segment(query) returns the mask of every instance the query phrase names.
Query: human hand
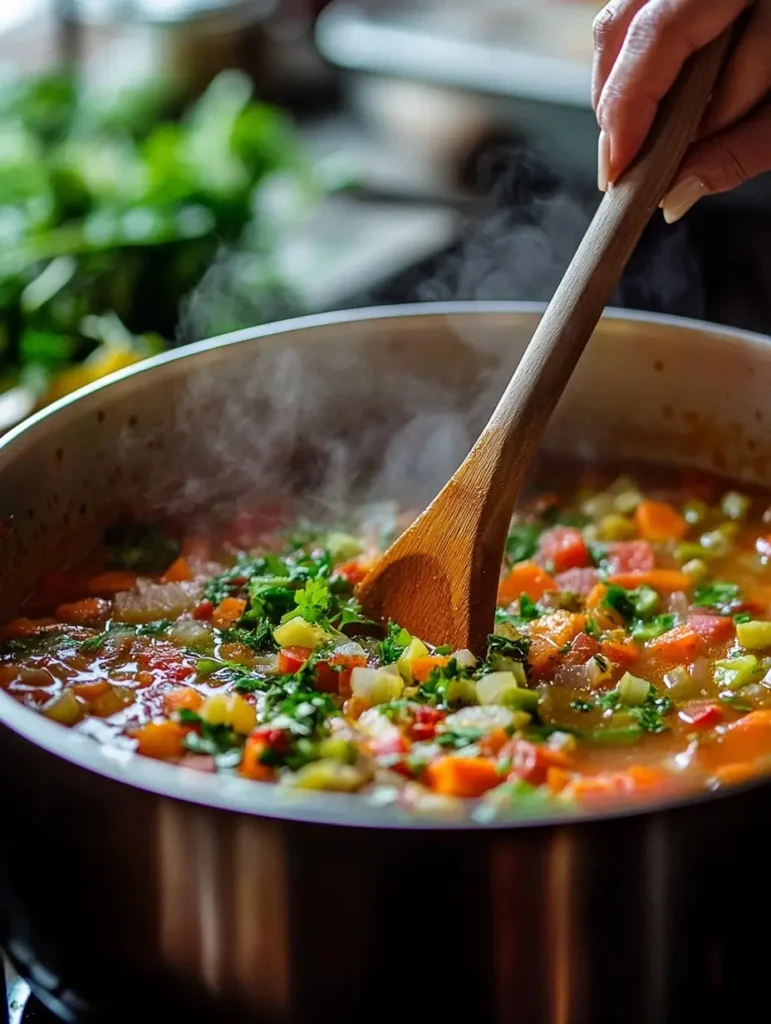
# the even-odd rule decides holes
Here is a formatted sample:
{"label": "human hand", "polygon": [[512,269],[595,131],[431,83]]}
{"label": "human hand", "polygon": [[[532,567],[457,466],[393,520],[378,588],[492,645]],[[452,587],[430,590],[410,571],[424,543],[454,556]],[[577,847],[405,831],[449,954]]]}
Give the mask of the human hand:
{"label": "human hand", "polygon": [[686,60],[695,51],[709,44],[747,10],[749,22],[709,105],[696,142],[689,151],[662,206],[667,223],[675,223],[705,195],[728,191],[771,168],[771,0],[611,0],[597,17],[594,26],[595,51],[592,100],[600,128],[598,184],[603,191],[624,172],[636,156],[651,127],[660,101],[676,80]]}

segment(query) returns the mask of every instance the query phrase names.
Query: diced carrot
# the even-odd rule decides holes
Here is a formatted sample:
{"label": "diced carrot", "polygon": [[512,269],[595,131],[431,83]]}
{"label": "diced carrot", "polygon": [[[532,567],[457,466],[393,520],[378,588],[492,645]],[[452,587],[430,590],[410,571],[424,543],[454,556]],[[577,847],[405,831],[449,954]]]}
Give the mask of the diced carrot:
{"label": "diced carrot", "polygon": [[547,769],[546,778],[546,783],[549,789],[553,793],[560,793],[570,782],[572,777],[570,773],[561,767],[555,766],[551,766]]}
{"label": "diced carrot", "polygon": [[735,631],[733,620],[727,616],[712,615],[699,613],[688,616],[688,623],[699,635],[706,644],[721,644],[733,638]]}
{"label": "diced carrot", "polygon": [[220,603],[215,610],[212,617],[212,623],[216,628],[223,629],[232,627],[243,615],[247,607],[247,602],[243,599],[231,597],[226,597]]}
{"label": "diced carrot", "polygon": [[649,642],[648,649],[654,652],[668,662],[687,664],[693,662],[703,650],[703,646],[700,635],[689,625],[680,625]]}
{"label": "diced carrot", "polygon": [[110,684],[103,680],[98,680],[85,683],[75,683],[70,688],[75,695],[82,698],[88,702],[106,694],[110,688]]}
{"label": "diced carrot", "polygon": [[640,654],[640,648],[634,641],[630,640],[621,641],[605,640],[600,645],[602,655],[615,664],[619,666],[627,668],[635,662]]}
{"label": "diced carrot", "polygon": [[509,740],[509,736],[505,729],[501,728],[496,728],[486,735],[480,742],[480,750],[486,756],[494,756],[502,749]]}
{"label": "diced carrot", "polygon": [[183,710],[197,711],[203,702],[203,697],[201,693],[192,687],[178,687],[164,694],[163,702],[164,712],[170,716],[173,712]]}
{"label": "diced carrot", "polygon": [[577,568],[584,568],[590,565],[590,557],[588,549],[583,537],[579,530],[571,527],[555,527],[544,532],[540,537],[539,546],[541,554],[553,567],[554,571],[558,573]]}
{"label": "diced carrot", "polygon": [[138,577],[137,573],[123,570],[115,570],[99,574],[91,578],[88,583],[89,592],[96,595],[108,596],[132,589],[135,585]]}
{"label": "diced carrot", "polygon": [[641,765],[633,765],[622,771],[601,773],[597,775],[574,778],[566,788],[579,803],[588,804],[602,803],[607,800],[622,797],[628,797],[663,786],[667,780],[667,774],[659,769]]}
{"label": "diced carrot", "polygon": [[416,683],[423,683],[427,681],[433,671],[448,665],[451,659],[446,656],[435,655],[415,658],[410,663],[410,667],[413,679]]}
{"label": "diced carrot", "polygon": [[759,766],[751,762],[729,764],[719,767],[714,772],[714,778],[722,785],[737,785],[750,780],[760,774]]}
{"label": "diced carrot", "polygon": [[103,598],[91,597],[72,603],[59,605],[56,611],[57,618],[61,621],[72,625],[87,626],[101,628],[108,619],[110,612],[110,603]]}
{"label": "diced carrot", "polygon": [[646,571],[635,571],[615,574],[609,577],[609,583],[628,589],[634,589],[641,586],[646,585],[662,593],[671,593],[688,590],[692,585],[692,581],[686,574],[674,569],[655,569]]}
{"label": "diced carrot", "polygon": [[654,787],[659,785],[665,782],[667,778],[667,772],[649,765],[633,765],[626,769],[626,775],[633,782],[634,788],[639,789]]}
{"label": "diced carrot", "polygon": [[179,557],[171,564],[162,577],[162,582],[181,582],[193,580],[193,574],[188,562],[184,557]]}
{"label": "diced carrot", "polygon": [[265,739],[259,736],[250,736],[246,742],[241,764],[239,770],[241,775],[253,781],[271,781],[275,774],[273,769],[266,765],[262,764],[261,759],[268,747]]}
{"label": "diced carrot", "polygon": [[642,537],[650,541],[682,540],[688,530],[688,525],[684,518],[678,513],[674,507],[666,503],[649,500],[643,500],[638,505],[635,514],[635,522]]}
{"label": "diced carrot", "polygon": [[535,601],[539,600],[547,592],[556,590],[556,583],[546,571],[533,562],[521,562],[514,566],[499,586],[498,597],[498,605],[507,606],[524,595]]}
{"label": "diced carrot", "polygon": [[440,758],[430,764],[426,770],[425,779],[434,791],[443,795],[470,798],[479,797],[502,781],[496,765],[489,759],[482,757],[455,757],[449,756]]}
{"label": "diced carrot", "polygon": [[367,710],[370,708],[370,704],[363,698],[354,694],[345,702],[342,709],[344,714],[350,719],[355,721]]}
{"label": "diced carrot", "polygon": [[594,619],[598,627],[602,630],[606,630],[624,627],[624,620],[615,612],[604,603],[607,593],[607,585],[600,582],[595,586],[587,597],[586,606],[587,613]]}
{"label": "diced carrot", "polygon": [[547,616],[533,622],[530,627],[530,645],[528,660],[534,672],[538,675],[543,674],[548,669],[555,666],[561,662],[561,650],[583,631],[586,624],[586,616],[560,609]]}
{"label": "diced carrot", "polygon": [[751,762],[760,757],[771,755],[771,710],[755,710],[727,727],[725,731],[715,742],[704,744],[700,749],[700,758],[708,767],[716,768],[731,764]]}
{"label": "diced carrot", "polygon": [[182,743],[186,730],[179,724],[172,721],[167,721],[159,723],[150,722],[132,734],[138,741],[138,751],[143,755],[158,759],[167,759],[179,757],[184,753]]}

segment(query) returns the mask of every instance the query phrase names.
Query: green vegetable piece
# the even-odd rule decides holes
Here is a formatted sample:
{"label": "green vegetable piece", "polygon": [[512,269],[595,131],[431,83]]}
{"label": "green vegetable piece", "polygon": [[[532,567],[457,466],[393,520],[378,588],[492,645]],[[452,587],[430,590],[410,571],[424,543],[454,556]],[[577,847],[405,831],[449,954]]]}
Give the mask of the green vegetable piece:
{"label": "green vegetable piece", "polygon": [[327,548],[330,554],[332,564],[336,565],[354,558],[363,551],[362,547],[359,541],[354,537],[348,534],[342,533],[331,533],[327,538]]}
{"label": "green vegetable piece", "polygon": [[646,701],[652,688],[650,683],[646,680],[626,672],[619,682],[618,687],[619,700],[622,704],[635,707],[642,706]]}
{"label": "green vegetable piece", "polygon": [[632,626],[631,633],[632,638],[639,642],[646,642],[656,638],[674,628],[676,620],[674,614],[667,613],[662,615],[657,616],[645,623],[641,622],[637,622]]}
{"label": "green vegetable piece", "polygon": [[696,589],[694,597],[694,604],[698,607],[708,608],[723,614],[729,614],[742,602],[739,585],[723,581],[713,581],[699,584]]}
{"label": "green vegetable piece", "polygon": [[765,674],[762,666],[754,655],[746,655],[716,662],[714,666],[714,679],[717,686],[734,692],[751,683],[758,681]]}
{"label": "green vegetable piece", "polygon": [[600,727],[584,734],[584,739],[595,745],[619,746],[634,745],[642,738],[644,731],[640,725],[631,725],[622,727],[610,727],[604,728]]}
{"label": "green vegetable piece", "polygon": [[511,564],[529,560],[535,554],[538,544],[538,539],[542,531],[540,525],[536,523],[524,523],[511,527],[506,543],[506,559]]}

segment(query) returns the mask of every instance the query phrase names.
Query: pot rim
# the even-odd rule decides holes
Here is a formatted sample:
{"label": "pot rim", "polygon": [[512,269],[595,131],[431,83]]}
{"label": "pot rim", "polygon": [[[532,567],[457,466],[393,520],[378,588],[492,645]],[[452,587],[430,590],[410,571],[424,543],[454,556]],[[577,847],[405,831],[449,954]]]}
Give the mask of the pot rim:
{"label": "pot rim", "polygon": [[[287,790],[273,784],[189,771],[128,752],[100,746],[88,737],[73,734],[0,692],[0,727],[5,727],[46,752],[105,779],[177,801],[251,816],[320,825],[383,829],[431,830],[465,832],[547,827],[551,828],[664,813],[730,798],[744,792],[768,786],[771,779],[760,778],[716,792],[708,791],[648,804],[575,813],[567,811],[534,814],[505,820],[459,820],[446,816],[433,818],[355,795]],[[464,301],[370,307],[303,316],[207,339],[161,354],[117,372],[56,401],[0,437],[0,476],[5,455],[37,426],[90,395],[104,391],[126,379],[214,349],[323,326],[402,318],[501,314],[540,315],[547,304],[515,301],[480,302]],[[723,341],[768,349],[771,338],[752,332],[681,317],[607,307],[603,320],[668,326],[708,334]]]}

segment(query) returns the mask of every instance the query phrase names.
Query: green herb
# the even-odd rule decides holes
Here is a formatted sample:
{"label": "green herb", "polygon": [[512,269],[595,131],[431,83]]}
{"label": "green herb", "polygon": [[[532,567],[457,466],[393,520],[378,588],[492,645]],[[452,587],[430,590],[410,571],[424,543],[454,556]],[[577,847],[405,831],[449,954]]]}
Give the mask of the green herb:
{"label": "green herb", "polygon": [[466,670],[459,665],[456,659],[452,659],[447,665],[433,669],[426,681],[419,686],[417,697],[419,701],[440,707],[448,707],[460,703],[469,703],[475,699],[474,686],[473,680]]}
{"label": "green herb", "polygon": [[583,713],[587,713],[596,710],[596,706],[592,702],[581,699],[575,699],[570,704],[570,709]]}
{"label": "green herb", "polygon": [[158,638],[167,633],[173,623],[169,620],[157,620],[152,622],[136,626],[123,623],[111,622],[106,630],[80,643],[80,650],[85,653],[95,653],[101,649],[106,641],[114,637],[135,636],[144,636],[154,638]]}
{"label": "green herb", "polygon": [[486,660],[479,672],[492,671],[506,671],[511,669],[512,662],[526,665],[531,641],[525,637],[510,638],[496,634],[488,635]]}
{"label": "green herb", "polygon": [[699,584],[696,588],[694,598],[694,604],[698,607],[708,608],[725,615],[730,614],[741,602],[741,595],[739,585],[723,581],[713,581]]}
{"label": "green herb", "polygon": [[149,573],[157,573],[167,569],[180,553],[180,542],[167,538],[157,524],[137,523],[125,520],[108,528],[103,535],[107,559],[110,564],[123,569]]}
{"label": "green herb", "polygon": [[199,677],[211,678],[223,683],[230,683],[237,692],[245,693],[263,690],[269,688],[270,682],[266,677],[257,675],[254,671],[236,662],[219,660],[214,658],[201,658],[196,665],[196,670]]}
{"label": "green herb", "polygon": [[220,637],[223,642],[230,643],[239,643],[259,654],[272,653],[279,648],[273,637],[273,627],[269,619],[265,618],[259,622],[253,630],[241,627],[228,629],[220,631]]}
{"label": "green herb", "polygon": [[603,601],[606,606],[618,614],[628,623],[637,620],[645,621],[650,618],[658,605],[659,599],[657,592],[650,587],[644,585],[633,590],[628,590],[615,585],[609,585]]}
{"label": "green herb", "polygon": [[477,743],[484,735],[484,730],[472,727],[453,726],[438,733],[435,737],[434,742],[441,747],[448,747],[454,749],[460,749]]}
{"label": "green herb", "polygon": [[735,624],[740,624],[752,621],[752,616],[749,612],[734,613],[733,620]]}
{"label": "green herb", "polygon": [[584,631],[586,634],[594,639],[598,639],[602,634],[596,619],[590,616],[587,619]]}
{"label": "green herb", "polygon": [[2,645],[2,651],[18,658],[25,658],[45,655],[54,656],[77,650],[82,647],[82,643],[66,631],[57,631],[53,630],[35,635],[9,638]]}
{"label": "green herb", "polygon": [[448,645],[442,645],[434,648],[434,654],[438,656],[446,656],[450,655],[453,651],[452,646]]}
{"label": "green herb", "polygon": [[638,621],[634,623],[631,630],[631,635],[636,641],[645,642],[654,639],[674,628],[676,619],[674,614],[666,614],[656,616],[647,622]]}
{"label": "green herb", "polygon": [[657,692],[652,686],[643,704],[638,706],[627,706],[621,702],[619,690],[615,689],[602,696],[597,703],[602,710],[611,712],[618,711],[623,711],[634,719],[642,730],[652,733],[659,733],[668,731],[664,719],[674,708],[674,703],[667,695]]}
{"label": "green herb", "polygon": [[527,595],[523,594],[519,599],[519,618],[525,622],[535,620],[541,616],[542,611],[538,605]]}
{"label": "green herb", "polygon": [[388,665],[395,663],[402,655],[410,643],[412,638],[408,631],[392,621],[388,625],[386,636],[379,644],[378,649],[379,657],[382,663]]}
{"label": "green herb", "polygon": [[543,529],[538,523],[524,523],[511,527],[506,542],[506,558],[510,565],[530,559],[536,553],[539,537]]}

